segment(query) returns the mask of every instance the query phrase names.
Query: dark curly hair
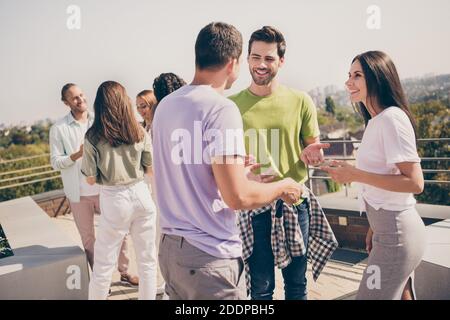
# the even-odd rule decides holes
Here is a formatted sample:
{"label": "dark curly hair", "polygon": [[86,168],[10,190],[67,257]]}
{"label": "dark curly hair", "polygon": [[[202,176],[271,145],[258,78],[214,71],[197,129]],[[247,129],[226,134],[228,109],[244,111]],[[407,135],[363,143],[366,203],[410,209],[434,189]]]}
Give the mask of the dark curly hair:
{"label": "dark curly hair", "polygon": [[187,83],[180,77],[173,73],[163,73],[154,79],[153,86],[154,94],[158,103],[166,96],[171,93],[175,91]]}

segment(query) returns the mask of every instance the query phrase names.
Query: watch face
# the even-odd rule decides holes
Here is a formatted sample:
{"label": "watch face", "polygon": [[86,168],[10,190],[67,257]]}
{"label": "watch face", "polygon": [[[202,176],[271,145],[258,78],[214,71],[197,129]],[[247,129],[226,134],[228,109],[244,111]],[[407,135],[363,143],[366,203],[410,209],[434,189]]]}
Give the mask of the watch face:
{"label": "watch face", "polygon": [[3,230],[1,224],[0,226],[0,259],[3,258],[10,256],[13,256],[13,252],[8,242],[5,234]]}

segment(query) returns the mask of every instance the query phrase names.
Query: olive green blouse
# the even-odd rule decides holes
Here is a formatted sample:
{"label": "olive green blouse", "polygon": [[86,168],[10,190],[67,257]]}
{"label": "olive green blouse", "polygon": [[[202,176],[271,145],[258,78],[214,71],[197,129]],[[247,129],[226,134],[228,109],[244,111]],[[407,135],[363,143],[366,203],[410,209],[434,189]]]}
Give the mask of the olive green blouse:
{"label": "olive green blouse", "polygon": [[130,145],[121,145],[117,147],[112,147],[106,140],[102,138],[94,145],[85,137],[81,171],[86,177],[95,176],[98,184],[110,186],[119,185],[128,185],[133,184],[144,179],[144,167],[151,167],[152,163],[150,138],[147,132],[145,132],[143,141]]}

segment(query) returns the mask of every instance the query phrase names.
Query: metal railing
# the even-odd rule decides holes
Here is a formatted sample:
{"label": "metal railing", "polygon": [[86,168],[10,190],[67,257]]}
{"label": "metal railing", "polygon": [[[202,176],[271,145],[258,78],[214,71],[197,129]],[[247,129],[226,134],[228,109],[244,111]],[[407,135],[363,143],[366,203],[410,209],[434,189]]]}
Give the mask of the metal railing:
{"label": "metal railing", "polygon": [[[330,160],[335,159],[349,161],[354,161],[357,159],[354,157],[350,157],[347,153],[347,144],[351,143],[356,144],[361,143],[361,140],[355,140],[347,139],[343,138],[342,140],[322,140],[321,143],[338,143],[343,144],[343,156],[331,157],[333,156],[325,157],[326,160]],[[449,142],[450,138],[424,138],[420,139],[417,139],[417,143],[442,142]],[[330,176],[309,176],[309,186],[312,191],[313,186],[312,184],[314,180],[331,180]],[[450,161],[450,157],[420,157],[421,161]],[[447,165],[447,169],[423,169],[422,171],[425,173],[444,173],[449,174],[450,172]],[[425,184],[450,184],[450,180],[424,180]],[[344,184],[345,193],[348,197],[348,184]],[[320,167],[314,167],[310,166],[309,169],[320,170]]]}
{"label": "metal railing", "polygon": [[[58,171],[53,170],[50,164],[40,165],[31,167],[0,172],[0,183],[0,190],[3,190],[17,187],[51,180],[58,179],[61,177]],[[17,163],[23,161],[36,159],[50,156],[49,153],[12,159],[0,159],[0,165]],[[30,179],[31,178],[35,178],[29,181],[25,181],[19,182],[22,180]],[[7,183],[9,184],[1,185],[1,184]],[[51,169],[49,170],[43,170],[45,169]],[[15,182],[13,183],[9,183],[10,182]]]}
{"label": "metal railing", "polygon": [[36,155],[32,156],[24,157],[13,159],[5,159],[7,160],[0,159],[0,165],[3,164],[18,162],[20,161],[27,160],[44,157],[45,156],[50,156],[49,152],[44,154]]}
{"label": "metal railing", "polygon": [[[7,177],[0,180],[0,184],[17,181],[16,183],[0,186],[0,190],[46,181],[60,178],[59,172],[54,170],[49,170],[38,172],[35,171],[52,168],[50,164],[36,166],[4,172],[0,172],[0,178],[6,176],[11,175],[22,174],[12,177]],[[322,143],[339,143],[343,144],[343,155],[333,158],[336,159],[350,161],[357,160],[353,157],[347,154],[347,143],[357,144],[362,142],[359,140],[341,139],[343,140],[323,140]],[[0,165],[45,157],[49,157],[48,153],[44,154],[5,160],[0,159]],[[442,142],[449,142],[450,138],[426,138],[422,139],[417,139],[417,143]],[[450,157],[422,157],[420,161],[450,161]],[[444,169],[423,169],[423,173],[441,173],[450,174],[448,167]],[[425,184],[450,184],[450,180],[425,180]],[[310,176],[310,187],[312,187],[312,180],[328,180],[332,178],[325,176]],[[18,181],[35,177],[37,178],[29,181],[19,182]],[[317,167],[310,167],[310,169],[320,169]],[[333,157],[327,157],[327,159],[332,159]]]}

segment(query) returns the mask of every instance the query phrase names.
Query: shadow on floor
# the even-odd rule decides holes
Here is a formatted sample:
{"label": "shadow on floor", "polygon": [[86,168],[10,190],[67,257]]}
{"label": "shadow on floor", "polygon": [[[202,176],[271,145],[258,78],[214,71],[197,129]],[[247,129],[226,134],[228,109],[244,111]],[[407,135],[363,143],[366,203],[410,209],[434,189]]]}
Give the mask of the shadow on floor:
{"label": "shadow on floor", "polygon": [[354,265],[359,263],[368,257],[368,254],[364,252],[356,251],[347,249],[339,248],[332,254],[331,260],[337,262],[346,264],[350,265]]}

